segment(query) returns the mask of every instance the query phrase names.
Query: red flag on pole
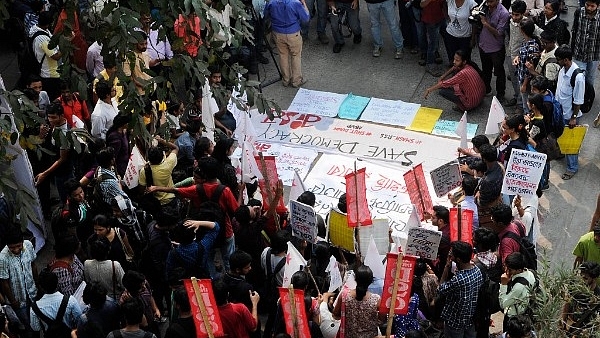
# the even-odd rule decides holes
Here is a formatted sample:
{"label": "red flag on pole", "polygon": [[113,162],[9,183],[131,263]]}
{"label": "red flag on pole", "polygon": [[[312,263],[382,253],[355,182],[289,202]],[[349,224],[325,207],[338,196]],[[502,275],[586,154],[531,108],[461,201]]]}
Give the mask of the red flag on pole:
{"label": "red flag on pole", "polygon": [[364,226],[368,225],[372,225],[372,221],[366,197],[366,183],[365,181],[366,169],[362,168],[345,176],[346,184],[347,213],[348,219],[348,227],[356,227],[360,225]]}
{"label": "red flag on pole", "polygon": [[213,294],[211,280],[207,279],[198,280],[195,278],[183,280],[185,289],[189,298],[196,331],[196,338],[211,338],[224,336],[224,331],[219,314],[217,305]]}
{"label": "red flag on pole", "polygon": [[[263,157],[257,156],[255,158],[262,174],[263,179],[259,179],[259,185],[263,201],[263,206],[264,210],[268,210],[271,199],[275,194],[279,178],[276,165],[275,156],[261,156]],[[287,210],[282,196],[279,200],[276,208],[278,213],[282,213]]]}
{"label": "red flag on pole", "polygon": [[433,205],[421,163],[406,173],[404,175],[405,184],[412,204],[416,205],[420,220],[424,220],[425,212],[429,212],[433,209]]}
{"label": "red flag on pole", "polygon": [[287,333],[291,335],[294,338],[311,338],[310,330],[308,324],[307,316],[304,304],[304,291],[299,289],[286,288],[280,287],[279,290],[280,298],[280,302],[284,316]]}
{"label": "red flag on pole", "polygon": [[[394,310],[394,314],[403,315],[407,314],[410,300],[412,283],[414,272],[414,268],[416,264],[416,256],[404,255],[402,259],[399,276],[397,280],[396,294],[396,298]],[[394,284],[396,276],[396,270],[399,253],[387,253],[387,263],[383,292],[380,304],[379,313],[387,313],[390,309],[392,301],[392,295],[394,288]]]}
{"label": "red flag on pole", "polygon": [[[455,241],[460,240],[472,244],[472,225],[474,212],[471,210],[458,207],[456,208],[450,208],[450,240]],[[459,219],[459,213],[461,217]]]}

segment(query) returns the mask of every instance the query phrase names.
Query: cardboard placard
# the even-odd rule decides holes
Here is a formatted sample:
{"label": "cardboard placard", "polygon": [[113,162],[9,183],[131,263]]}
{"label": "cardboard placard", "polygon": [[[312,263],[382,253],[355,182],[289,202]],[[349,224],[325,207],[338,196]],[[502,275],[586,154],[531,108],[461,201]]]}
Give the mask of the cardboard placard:
{"label": "cardboard placard", "polygon": [[447,163],[442,166],[437,168],[430,172],[430,174],[434,189],[437,197],[443,197],[449,192],[456,188],[461,186],[462,180],[462,176],[460,170],[459,164],[456,160],[451,162]]}
{"label": "cardboard placard", "polygon": [[341,105],[339,109],[338,116],[340,118],[353,120],[357,120],[360,116],[363,111],[370,101],[369,97],[358,96],[351,93],[349,93]]}
{"label": "cardboard placard", "polygon": [[371,98],[371,99],[361,115],[360,120],[405,127],[411,124],[421,104],[410,103],[399,100],[390,100],[375,98]]}
{"label": "cardboard placard", "polygon": [[290,200],[290,224],[292,228],[292,235],[311,243],[316,243],[317,239],[317,218],[314,209],[310,206],[296,201]]}
{"label": "cardboard placard", "polygon": [[411,201],[416,206],[420,220],[424,220],[425,213],[429,212],[433,209],[433,205],[424,174],[422,165],[418,164],[414,169],[407,172],[403,175],[408,193]]}
{"label": "cardboard placard", "polygon": [[509,161],[507,165],[502,187],[502,193],[509,195],[531,196],[536,194],[537,188],[546,163],[547,155],[542,153],[516,149],[513,148]]}
{"label": "cardboard placard", "polygon": [[563,134],[557,139],[561,152],[566,155],[571,154],[579,154],[580,149],[588,129],[588,125],[579,125],[573,128],[564,128]]}
{"label": "cardboard placard", "polygon": [[[474,214],[473,210],[455,207],[450,209],[450,241],[461,241],[473,244],[472,240],[473,234],[473,218]],[[460,209],[460,223],[458,215]]]}
{"label": "cardboard placard", "polygon": [[345,176],[346,186],[347,211],[348,221],[348,226],[353,227],[371,225],[372,221],[370,212],[366,196],[366,169],[362,168]]}
{"label": "cardboard placard", "polygon": [[341,248],[349,252],[355,252],[355,245],[354,228],[348,228],[347,216],[335,210],[331,210],[329,214],[328,220],[329,228],[329,237],[330,241],[333,245]]}
{"label": "cardboard placard", "polygon": [[[403,258],[398,280],[398,285],[394,310],[394,314],[401,315],[407,314],[410,300],[412,283],[414,272],[414,268],[416,264],[416,256],[404,255]],[[380,303],[379,313],[387,313],[390,309],[391,306],[394,281],[396,276],[396,268],[398,257],[398,253],[387,253],[387,264],[383,292]]]}
{"label": "cardboard placard", "polygon": [[415,227],[408,230],[408,238],[405,250],[406,254],[420,257],[426,259],[435,260],[437,257],[438,250],[442,235],[441,231],[419,227]]}
{"label": "cardboard placard", "polygon": [[279,289],[280,301],[281,307],[284,315],[284,319],[287,333],[295,338],[311,338],[310,330],[308,324],[308,320],[304,303],[304,291],[299,289],[284,288],[280,287]]}
{"label": "cardboard placard", "polygon": [[306,88],[300,88],[289,106],[288,111],[302,113],[314,114],[329,117],[337,116],[339,108],[347,95],[329,92],[305,89]]}
{"label": "cardboard placard", "polygon": [[196,331],[196,338],[215,337],[220,337],[224,335],[224,331],[212,289],[212,283],[210,279],[195,280],[197,283],[196,287],[193,280],[187,279],[183,280],[185,289],[189,298]]}

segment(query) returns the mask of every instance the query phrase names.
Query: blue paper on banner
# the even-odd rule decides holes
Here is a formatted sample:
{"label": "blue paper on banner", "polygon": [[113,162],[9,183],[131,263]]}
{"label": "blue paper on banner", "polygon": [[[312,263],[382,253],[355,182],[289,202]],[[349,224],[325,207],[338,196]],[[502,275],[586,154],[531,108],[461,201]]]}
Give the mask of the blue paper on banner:
{"label": "blue paper on banner", "polygon": [[[461,138],[456,134],[456,130],[458,125],[458,121],[438,120],[432,132],[433,135],[437,135],[455,138]],[[477,124],[467,123],[467,137],[470,141],[476,134],[478,126]]]}
{"label": "blue paper on banner", "polygon": [[357,120],[360,116],[363,111],[368,104],[371,98],[367,97],[359,96],[349,93],[339,108],[338,117],[345,119]]}

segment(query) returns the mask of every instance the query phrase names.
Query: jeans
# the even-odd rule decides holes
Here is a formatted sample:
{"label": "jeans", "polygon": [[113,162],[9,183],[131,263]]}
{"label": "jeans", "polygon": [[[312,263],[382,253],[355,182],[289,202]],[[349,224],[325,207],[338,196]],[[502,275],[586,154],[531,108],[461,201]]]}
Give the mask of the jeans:
{"label": "jeans", "polygon": [[504,66],[505,50],[503,46],[502,50],[490,53],[485,53],[481,48],[479,49],[482,66],[483,79],[486,87],[486,93],[491,92],[491,87],[492,71],[496,78],[496,88],[497,96],[499,99],[505,96],[506,82],[506,76]]}
{"label": "jeans", "polygon": [[586,80],[589,82],[594,83],[597,71],[597,68],[600,63],[600,61],[590,61],[586,62],[575,60],[572,61],[575,62],[579,68],[586,70]]}
{"label": "jeans", "polygon": [[453,328],[445,324],[444,329],[444,337],[447,338],[474,338],[476,337],[476,333],[474,325],[469,326],[469,327],[457,329],[458,328]]}
{"label": "jeans", "polygon": [[383,41],[381,35],[381,24],[380,19],[382,13],[389,27],[393,42],[396,49],[402,49],[403,45],[403,38],[400,32],[399,21],[396,13],[398,13],[396,8],[397,0],[386,0],[380,3],[367,3],[367,7],[370,14],[371,26],[371,31],[374,42],[374,47],[383,47]]}
{"label": "jeans", "polygon": [[214,280],[217,276],[217,272],[214,263],[216,251],[219,248],[221,255],[223,272],[226,272],[230,270],[229,261],[230,256],[235,250],[235,236],[225,239],[225,242],[219,247],[214,247],[209,254],[206,264],[210,275]]}
{"label": "jeans", "polygon": [[444,29],[443,31],[443,37],[449,62],[452,65],[454,59],[454,55],[457,50],[461,50],[465,51],[469,59],[471,55],[471,47],[470,45],[471,37],[455,37],[451,35]]}
{"label": "jeans", "polygon": [[301,57],[302,49],[302,38],[300,32],[289,34],[284,34],[273,32],[275,38],[275,42],[280,55],[280,67],[282,75],[282,80],[284,85],[299,85],[302,81]]}
{"label": "jeans", "polygon": [[[310,13],[312,13],[313,7],[316,6],[317,16],[317,34],[324,34],[325,32],[327,21],[327,14],[328,8],[326,0],[306,0],[306,5]],[[303,36],[307,36],[310,24],[310,20],[308,22],[301,24],[301,32]]]}
{"label": "jeans", "polygon": [[[351,9],[351,3],[336,2],[335,5],[337,9],[345,11],[347,13],[348,21],[350,28],[355,36],[362,34],[362,30],[360,25],[359,12],[359,6],[355,9]],[[344,44],[344,37],[338,29],[338,23],[341,15],[335,15],[331,14],[330,17],[331,29],[333,38],[336,44]]]}
{"label": "jeans", "polygon": [[412,7],[408,9],[405,7],[406,2],[400,1],[398,6],[398,10],[400,23],[400,28],[403,39],[404,45],[411,48],[418,47],[419,42],[418,33],[413,14],[414,9]]}
{"label": "jeans", "polygon": [[[566,171],[572,173],[577,173],[578,169],[578,154],[574,154],[570,155],[565,155],[566,163]],[[564,120],[565,126],[567,126],[569,122],[570,121],[566,119]],[[576,124],[579,125],[580,121],[578,117],[576,120]],[[567,128],[569,127],[564,127]]]}
{"label": "jeans", "polygon": [[442,28],[443,21],[435,24],[423,24],[424,28],[425,29],[423,33],[424,43],[426,47],[426,64],[431,64],[435,63],[435,53],[438,51],[439,47],[440,33],[439,33],[441,26]]}
{"label": "jeans", "polygon": [[456,95],[453,88],[451,87],[449,88],[441,88],[439,91],[439,95],[448,100],[458,105],[460,109],[464,108],[460,100]]}
{"label": "jeans", "polygon": [[509,56],[506,56],[508,66],[507,69],[509,73],[511,76],[511,82],[513,89],[514,93],[513,98],[517,100],[516,101],[517,106],[521,105],[523,104],[522,97],[520,94],[520,85],[518,77],[516,73],[516,66],[512,65],[513,57]]}

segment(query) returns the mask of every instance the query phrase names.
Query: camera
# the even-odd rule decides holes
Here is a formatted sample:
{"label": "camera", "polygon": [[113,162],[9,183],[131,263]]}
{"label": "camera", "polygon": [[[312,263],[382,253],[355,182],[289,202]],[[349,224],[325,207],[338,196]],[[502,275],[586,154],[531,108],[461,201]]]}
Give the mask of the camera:
{"label": "camera", "polygon": [[476,24],[481,23],[481,17],[486,15],[488,11],[488,8],[485,0],[483,0],[481,4],[472,9],[471,14],[468,18],[468,21],[473,24]]}

